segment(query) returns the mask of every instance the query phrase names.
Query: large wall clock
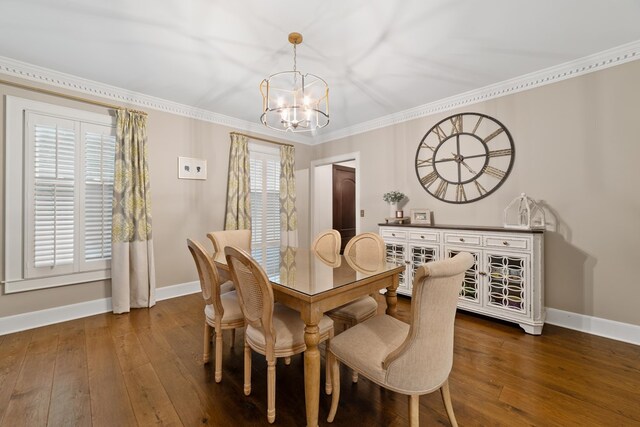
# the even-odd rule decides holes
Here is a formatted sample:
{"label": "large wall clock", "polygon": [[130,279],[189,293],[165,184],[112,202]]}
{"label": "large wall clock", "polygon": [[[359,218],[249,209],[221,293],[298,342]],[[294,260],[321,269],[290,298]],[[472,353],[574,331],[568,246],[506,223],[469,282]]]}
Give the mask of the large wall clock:
{"label": "large wall clock", "polygon": [[420,183],[427,192],[438,199],[450,203],[469,203],[483,198],[496,191],[509,175],[513,166],[515,151],[512,136],[504,125],[492,117],[478,113],[460,113],[443,119],[431,128],[421,140],[417,149],[415,160],[416,173]]}

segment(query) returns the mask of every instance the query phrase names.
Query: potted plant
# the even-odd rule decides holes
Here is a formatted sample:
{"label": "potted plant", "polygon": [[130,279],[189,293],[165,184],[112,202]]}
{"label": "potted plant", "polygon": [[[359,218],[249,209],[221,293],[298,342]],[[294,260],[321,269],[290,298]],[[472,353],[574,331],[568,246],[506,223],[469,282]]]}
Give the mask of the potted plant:
{"label": "potted plant", "polygon": [[[390,207],[390,216],[394,217],[398,217],[397,213],[403,211],[398,211],[398,203],[407,197],[402,192],[396,191],[391,191],[383,194],[383,201],[389,203]],[[399,215],[402,217],[402,214]]]}

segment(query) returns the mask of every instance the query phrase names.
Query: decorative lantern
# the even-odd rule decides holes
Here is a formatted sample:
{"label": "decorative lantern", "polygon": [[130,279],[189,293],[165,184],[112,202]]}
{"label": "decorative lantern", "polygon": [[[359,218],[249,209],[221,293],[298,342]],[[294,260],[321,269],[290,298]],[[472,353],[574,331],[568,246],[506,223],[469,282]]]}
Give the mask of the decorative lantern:
{"label": "decorative lantern", "polygon": [[546,224],[544,210],[532,199],[527,197],[525,193],[520,193],[522,194],[511,201],[504,210],[503,224],[505,228],[528,229],[544,229]]}

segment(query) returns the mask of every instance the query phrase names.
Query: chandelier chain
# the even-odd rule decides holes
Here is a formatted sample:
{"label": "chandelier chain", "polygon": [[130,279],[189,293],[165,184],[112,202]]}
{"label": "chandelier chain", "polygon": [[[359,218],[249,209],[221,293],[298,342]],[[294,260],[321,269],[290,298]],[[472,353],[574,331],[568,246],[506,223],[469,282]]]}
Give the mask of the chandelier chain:
{"label": "chandelier chain", "polygon": [[294,66],[293,71],[296,72],[297,70],[297,48],[296,50],[297,45],[295,44],[293,45],[294,55]]}

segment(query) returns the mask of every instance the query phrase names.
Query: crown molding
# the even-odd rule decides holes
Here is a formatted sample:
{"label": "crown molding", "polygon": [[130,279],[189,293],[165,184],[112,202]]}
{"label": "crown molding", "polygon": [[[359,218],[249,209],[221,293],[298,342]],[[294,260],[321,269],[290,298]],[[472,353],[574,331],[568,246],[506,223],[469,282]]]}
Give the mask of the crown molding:
{"label": "crown molding", "polygon": [[113,86],[16,60],[11,58],[0,56],[0,74],[11,76],[34,82],[41,83],[90,95],[146,109],[152,109],[194,119],[205,121],[232,128],[239,131],[273,137],[293,142],[309,145],[313,145],[313,139],[289,133],[282,133],[270,130],[258,123],[251,122],[206,110]]}
{"label": "crown molding", "polygon": [[381,117],[321,135],[316,139],[316,143],[324,143],[385,127],[470,105],[543,86],[640,59],[640,40],[639,40],[572,61],[473,90],[447,98]]}
{"label": "crown molding", "polygon": [[572,61],[443,99],[344,128],[310,137],[272,131],[255,122],[251,122],[217,113],[101,83],[5,57],[0,56],[0,73],[19,78],[87,94],[147,109],[152,109],[229,127],[237,130],[281,139],[306,145],[316,145],[416,119],[493,99],[568,79],[640,59],[640,40],[607,50]]}

